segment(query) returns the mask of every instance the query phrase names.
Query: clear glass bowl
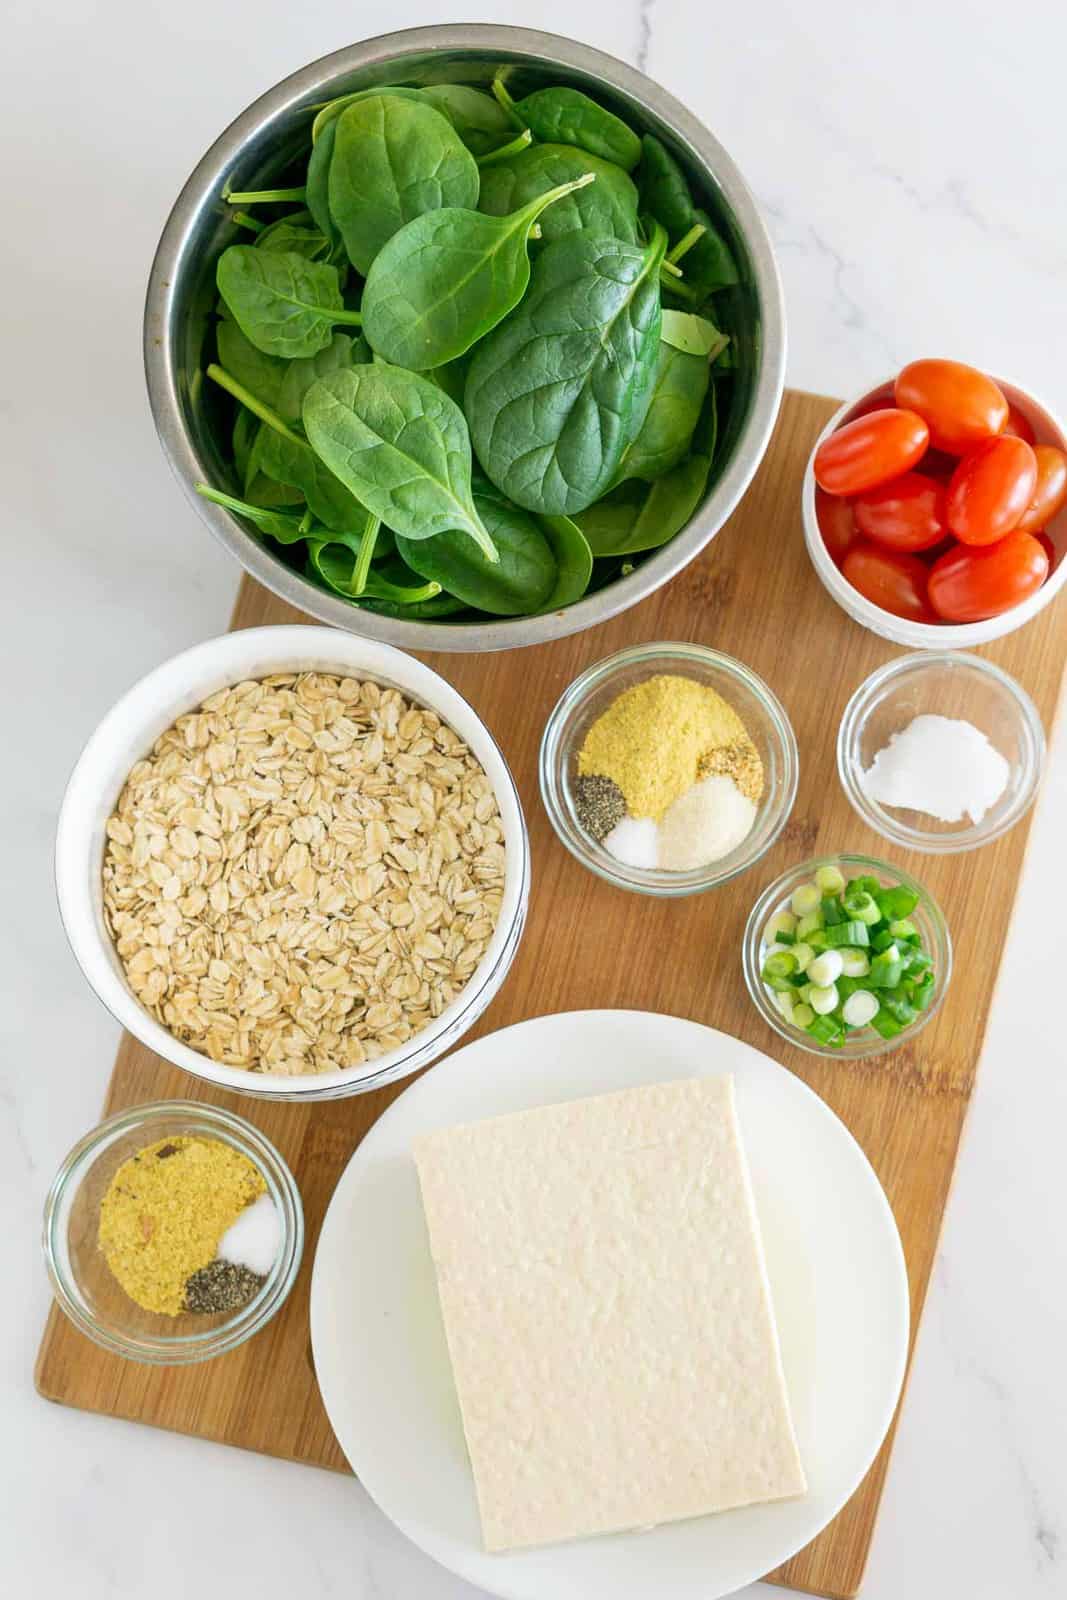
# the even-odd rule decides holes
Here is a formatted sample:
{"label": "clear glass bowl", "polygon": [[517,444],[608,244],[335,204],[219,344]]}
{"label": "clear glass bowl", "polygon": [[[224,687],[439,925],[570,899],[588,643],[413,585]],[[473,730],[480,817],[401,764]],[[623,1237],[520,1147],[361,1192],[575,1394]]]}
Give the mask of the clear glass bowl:
{"label": "clear glass bowl", "polygon": [[[952,972],[953,953],[948,927],[939,905],[923,885],[902,870],[883,861],[856,854],[823,855],[792,868],[769,885],[754,904],[745,929],[742,957],[746,988],[763,1019],[782,1038],[804,1050],[825,1057],[851,1060],[881,1055],[910,1042],[935,1015],[944,998]],[[933,963],[935,986],[929,1003],[916,1020],[891,1039],[885,1039],[870,1026],[850,1032],[840,1048],[820,1044],[802,1029],[791,1025],[777,1008],[761,976],[767,944],[765,929],[772,916],[788,908],[791,895],[800,884],[811,879],[819,866],[836,865],[847,879],[862,875],[874,875],[884,888],[903,885],[919,895],[918,905],[911,914]]]}
{"label": "clear glass bowl", "polygon": [[[540,784],[545,807],[557,835],[572,854],[595,874],[619,887],[661,897],[682,896],[714,888],[747,870],[768,850],[786,823],[795,800],[799,767],[796,741],[786,713],[768,686],[743,663],[707,647],[684,643],[655,643],[628,648],[590,667],[569,686],[548,718],[540,750]],[[649,677],[666,673],[688,677],[716,690],[741,718],[762,759],[765,784],[753,827],[743,842],[727,855],[707,865],[687,871],[670,871],[626,866],[590,837],[576,817],[572,784],[577,775],[577,756],[589,727],[624,690]]]}
{"label": "clear glass bowl", "polygon": [[[73,1147],[53,1181],[44,1207],[43,1246],[48,1273],[59,1305],[81,1331],[104,1348],[132,1360],[152,1365],[182,1365],[202,1361],[232,1350],[266,1326],[287,1298],[298,1273],[303,1251],[304,1226],[301,1196],[290,1170],[274,1145],[249,1123],[234,1114],[196,1102],[178,1100],[137,1106],[105,1120]],[[168,1317],[141,1309],[116,1281],[97,1242],[101,1200],[118,1166],[144,1146],[176,1136],[199,1136],[222,1141],[245,1155],[260,1170],[281,1221],[281,1245],[274,1265],[255,1298],[236,1312]]]}
{"label": "clear glass bowl", "polygon": [[[951,853],[976,848],[1004,834],[1026,813],[1036,796],[1045,760],[1045,737],[1040,718],[1030,696],[1002,669],[976,655],[951,652],[918,652],[896,658],[869,676],[848,702],[839,730],[837,748],[838,773],[849,801],[864,821],[883,837],[906,848],[933,853]],[[867,794],[862,777],[880,750],[917,715],[927,713],[966,720],[978,728],[1009,763],[1010,775],[1003,793],[977,824],[967,816],[956,822],[942,822],[926,812],[885,806]]]}

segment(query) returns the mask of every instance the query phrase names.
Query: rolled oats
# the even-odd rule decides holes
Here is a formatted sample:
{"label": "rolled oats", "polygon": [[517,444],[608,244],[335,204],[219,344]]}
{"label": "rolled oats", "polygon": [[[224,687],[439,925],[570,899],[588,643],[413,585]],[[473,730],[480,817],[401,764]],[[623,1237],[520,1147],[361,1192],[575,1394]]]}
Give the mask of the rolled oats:
{"label": "rolled oats", "polygon": [[505,856],[501,818],[490,784],[478,761],[436,714],[373,682],[310,673],[278,674],[221,690],[169,728],[131,772],[107,827],[103,877],[105,917],[129,983],[141,1003],[180,1041],[220,1062],[258,1072],[305,1075],[363,1065],[415,1036],[461,992],[488,947],[503,899]]}

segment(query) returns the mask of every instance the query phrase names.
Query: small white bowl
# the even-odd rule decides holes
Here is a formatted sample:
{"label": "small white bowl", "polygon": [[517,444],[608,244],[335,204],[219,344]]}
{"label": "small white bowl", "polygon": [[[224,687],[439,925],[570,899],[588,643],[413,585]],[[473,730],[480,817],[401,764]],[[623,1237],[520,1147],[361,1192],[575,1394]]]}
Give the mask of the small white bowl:
{"label": "small white bowl", "polygon": [[[98,997],[124,1027],[157,1054],[203,1080],[234,1092],[264,1099],[306,1101],[343,1098],[411,1074],[442,1055],[472,1026],[502,985],[521,937],[529,895],[530,867],[528,838],[518,794],[499,747],[469,704],[433,670],[391,646],[323,627],[292,625],[242,630],[214,638],[170,659],[138,682],[111,708],[89,740],[72,773],[60,811],[54,864],[60,912],[74,956]],[[103,917],[102,873],[106,824],[132,767],[174,721],[220,689],[236,682],[288,671],[321,671],[369,678],[395,688],[437,713],[465,742],[486,771],[499,806],[505,838],[505,885],[501,912],[488,948],[463,992],[437,1018],[401,1046],[360,1067],[298,1077],[256,1073],[218,1063],[178,1041],[139,1002],[128,985]]]}
{"label": "small white bowl", "polygon": [[[972,648],[993,641],[1023,626],[1055,598],[1067,581],[1067,507],[1062,508],[1045,530],[1056,550],[1056,563],[1042,587],[1022,603],[994,618],[968,624],[920,624],[896,616],[873,604],[852,587],[827,552],[815,513],[814,455],[825,439],[852,418],[852,414],[875,399],[892,399],[894,381],[892,377],[839,408],[823,428],[808,459],[802,491],[802,514],[806,546],[815,571],[830,594],[852,619],[887,640],[916,649],[945,650]],[[995,380],[1009,402],[1031,423],[1037,444],[1048,444],[1067,452],[1067,431],[1054,414],[1021,387],[999,377]]]}

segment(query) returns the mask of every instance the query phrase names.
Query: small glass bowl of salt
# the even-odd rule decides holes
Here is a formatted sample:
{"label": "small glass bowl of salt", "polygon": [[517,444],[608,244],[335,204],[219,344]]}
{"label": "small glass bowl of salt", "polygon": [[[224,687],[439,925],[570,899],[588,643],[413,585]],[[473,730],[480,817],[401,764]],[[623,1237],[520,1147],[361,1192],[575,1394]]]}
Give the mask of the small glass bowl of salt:
{"label": "small glass bowl of salt", "polygon": [[1045,758],[1045,734],[1033,700],[1011,676],[992,663],[969,652],[914,652],[892,659],[863,682],[849,701],[840,726],[837,744],[838,770],[846,795],[857,813],[880,835],[906,848],[932,853],[954,853],[979,847],[1007,832],[1030,808],[1040,782]]}

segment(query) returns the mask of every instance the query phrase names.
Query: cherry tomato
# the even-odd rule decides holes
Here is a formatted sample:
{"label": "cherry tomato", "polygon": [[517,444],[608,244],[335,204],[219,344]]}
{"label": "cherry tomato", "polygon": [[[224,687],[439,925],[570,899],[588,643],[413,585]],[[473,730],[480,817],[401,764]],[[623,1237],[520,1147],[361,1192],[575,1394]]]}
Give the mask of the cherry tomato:
{"label": "cherry tomato", "polygon": [[1033,450],[1037,465],[1036,485],[1029,504],[1016,526],[1021,531],[1035,533],[1044,528],[1067,502],[1067,456],[1055,447],[1040,445]]}
{"label": "cherry tomato", "polygon": [[959,463],[958,457],[951,456],[945,452],[929,449],[918,464],[922,473],[946,485]]}
{"label": "cherry tomato", "polygon": [[929,599],[937,613],[944,621],[966,623],[988,619],[1013,608],[1041,587],[1049,571],[1049,558],[1035,536],[1015,531],[995,543],[981,549],[959,544],[940,558],[929,573]]}
{"label": "cherry tomato", "polygon": [[1033,428],[1024,414],[1013,405],[1009,405],[1008,419],[1002,431],[1007,435],[1021,438],[1032,446],[1035,442],[1035,436]]}
{"label": "cherry tomato", "polygon": [[1045,551],[1049,562],[1049,571],[1051,572],[1056,564],[1056,550],[1049,535],[1046,532],[1042,531],[1032,535]]}
{"label": "cherry tomato", "polygon": [[928,430],[924,421],[912,412],[890,407],[879,409],[845,424],[824,441],[815,454],[814,472],[817,483],[829,493],[848,496],[860,493],[898,476],[916,464],[928,445]]}
{"label": "cherry tomato", "polygon": [[891,392],[873,397],[861,402],[854,407],[849,417],[849,421],[853,421],[877,411],[890,409],[894,409],[894,400]]}
{"label": "cherry tomato", "polygon": [[815,512],[822,538],[831,559],[839,566],[846,552],[857,536],[852,507],[847,500],[829,494],[817,487],[815,493]]}
{"label": "cherry tomato", "polygon": [[933,446],[959,456],[981,440],[1000,434],[1010,414],[1008,402],[994,381],[975,368],[950,360],[928,359],[913,362],[903,368],[895,382],[895,398],[898,406],[915,411],[927,422]]}
{"label": "cherry tomato", "polygon": [[1037,464],[1034,450],[1021,439],[1003,436],[985,440],[964,456],[950,482],[947,493],[946,512],[949,530],[962,542],[969,545],[987,545],[999,540],[1017,526],[1034,497],[1037,481]]}
{"label": "cherry tomato", "polygon": [[853,516],[859,533],[881,545],[907,552],[916,552],[930,548],[941,541],[946,533],[945,514],[945,487],[934,479],[919,472],[909,472],[859,496],[854,503]]}
{"label": "cherry tomato", "polygon": [[895,615],[917,622],[934,622],[938,620],[927,600],[928,569],[917,556],[882,548],[859,539],[846,554],[842,566],[843,575],[855,589],[873,604]]}

